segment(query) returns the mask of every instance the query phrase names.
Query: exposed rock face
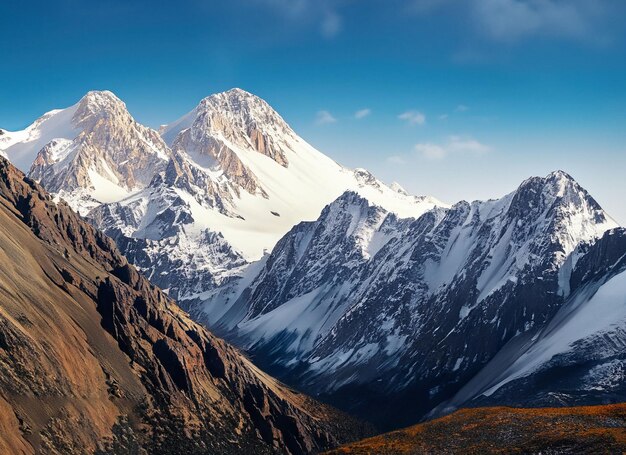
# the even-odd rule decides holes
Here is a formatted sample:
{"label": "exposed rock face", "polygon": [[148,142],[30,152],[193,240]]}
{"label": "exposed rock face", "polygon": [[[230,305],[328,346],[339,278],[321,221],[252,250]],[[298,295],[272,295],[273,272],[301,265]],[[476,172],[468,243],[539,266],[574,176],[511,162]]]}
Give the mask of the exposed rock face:
{"label": "exposed rock face", "polygon": [[203,306],[193,309],[194,316],[255,355],[263,365],[286,380],[352,411],[372,416],[383,425],[401,425],[416,421],[440,402],[448,399],[478,372],[510,341],[519,335],[547,326],[567,298],[571,258],[585,242],[593,242],[615,224],[592,197],[567,174],[558,171],[544,178],[529,178],[514,192],[499,200],[457,204],[449,209],[437,208],[416,219],[400,219],[354,193],[347,193],[325,208],[317,221],[299,224],[280,240],[271,254],[242,277],[217,290],[207,305],[207,314],[215,314],[214,307],[228,308],[219,319],[203,317]]}
{"label": "exposed rock face", "polygon": [[265,101],[239,88],[204,98],[191,112],[161,130],[163,139],[154,131],[141,125],[133,119],[122,102],[109,92],[90,92],[73,107],[48,112],[23,131],[8,132],[0,138],[0,152],[49,189],[117,241],[127,256],[156,284],[165,289],[185,307],[191,307],[253,260],[259,259],[290,229],[300,221],[316,219],[323,207],[347,189],[353,190],[404,216],[416,216],[441,203],[432,198],[411,196],[387,187],[366,171],[346,169],[316,150],[299,137]]}
{"label": "exposed rock face", "polygon": [[56,204],[43,189],[1,158],[0,169],[0,255],[3,265],[0,277],[0,448],[11,453],[193,453],[310,453],[357,435],[361,428],[343,415],[283,386],[254,367],[243,355],[190,320],[169,298],[140,275],[117,250],[113,241],[87,224],[64,203]]}
{"label": "exposed rock face", "polygon": [[248,165],[244,164],[238,152],[243,151],[263,154],[285,168],[289,164],[287,154],[293,151],[293,142],[299,138],[284,121],[266,102],[252,94],[238,88],[204,98],[194,110],[181,119],[163,128],[161,132],[175,153],[184,155],[205,168],[218,168],[222,171],[231,191],[238,196],[242,190],[252,194],[258,194],[265,198],[269,197],[259,179]]}
{"label": "exposed rock face", "polygon": [[165,127],[161,132],[165,140],[169,142],[174,150],[182,150],[207,156],[219,160],[220,147],[226,147],[230,144],[265,155],[284,167],[288,166],[287,151],[291,149],[288,139],[296,139],[297,135],[277,113],[262,99],[241,89],[233,89],[204,98],[192,113],[176,122]]}
{"label": "exposed rock face", "polygon": [[62,191],[66,198],[76,198],[75,192],[91,194],[96,200],[108,201],[118,195],[106,195],[107,191],[112,192],[117,187],[121,192],[145,187],[149,184],[155,174],[164,169],[170,155],[170,151],[157,132],[141,125],[134,120],[127,110],[125,104],[110,92],[89,92],[73,109],[71,124],[79,133],[75,138],[55,139],[45,145],[38,154],[30,169],[29,176],[37,180],[50,191],[57,193]]}
{"label": "exposed rock face", "polygon": [[444,406],[439,407],[440,412],[465,405],[494,404],[543,406],[623,402],[626,398],[626,248],[626,230],[620,228],[609,231],[595,243],[580,246],[570,260],[565,300],[555,315],[547,324],[528,331],[507,343],[493,360],[488,364]]}

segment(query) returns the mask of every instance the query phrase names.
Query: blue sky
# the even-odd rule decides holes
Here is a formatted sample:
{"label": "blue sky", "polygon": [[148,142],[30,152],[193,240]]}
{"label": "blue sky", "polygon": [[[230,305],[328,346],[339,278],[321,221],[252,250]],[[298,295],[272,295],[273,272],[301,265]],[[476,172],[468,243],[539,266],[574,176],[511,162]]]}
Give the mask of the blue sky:
{"label": "blue sky", "polygon": [[123,99],[137,120],[154,127],[177,118],[192,108],[203,96],[237,86],[258,94],[272,104],[305,139],[346,166],[368,168],[385,181],[397,181],[411,192],[432,194],[444,201],[496,197],[514,189],[522,179],[560,168],[572,174],[620,223],[626,223],[626,39],[626,2],[615,0],[243,0],[218,1],[186,0],[172,2],[146,1],[33,0],[0,3],[0,128],[20,129],[49,109],[71,105],[90,89],[110,89]]}

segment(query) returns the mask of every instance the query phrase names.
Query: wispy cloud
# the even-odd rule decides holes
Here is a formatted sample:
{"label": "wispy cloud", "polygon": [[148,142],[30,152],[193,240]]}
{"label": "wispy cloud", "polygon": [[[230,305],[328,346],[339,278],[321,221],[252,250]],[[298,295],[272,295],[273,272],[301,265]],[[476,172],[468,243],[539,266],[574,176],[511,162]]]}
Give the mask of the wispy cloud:
{"label": "wispy cloud", "polygon": [[256,2],[267,6],[282,15],[292,23],[302,27],[308,27],[316,23],[319,28],[319,32],[323,38],[330,39],[334,38],[341,32],[343,23],[342,15],[340,13],[340,7],[335,0],[255,0]]}
{"label": "wispy cloud", "polygon": [[414,148],[417,153],[421,156],[427,159],[432,160],[437,160],[445,158],[448,152],[443,146],[435,144],[429,143],[417,143]]}
{"label": "wispy cloud", "polygon": [[432,161],[439,161],[451,156],[467,156],[475,158],[479,158],[492,151],[491,147],[478,141],[471,137],[453,136],[449,136],[446,140],[440,143],[428,142],[415,144],[413,148],[413,153],[404,155],[400,154],[388,156],[385,162],[395,165],[405,165],[416,157]]}
{"label": "wispy cloud", "polygon": [[430,160],[440,160],[445,158],[450,155],[457,154],[463,154],[477,157],[482,156],[488,153],[492,150],[490,146],[483,144],[476,140],[470,137],[450,136],[445,143],[441,144],[429,143],[419,143],[415,145],[414,149],[420,157]]}
{"label": "wispy cloud", "polygon": [[[409,10],[420,15],[429,14],[439,9],[448,8],[456,10],[463,9],[470,22],[478,33],[494,41],[511,43],[536,36],[547,36],[563,39],[583,40],[596,43],[605,42],[607,30],[603,26],[603,21],[620,2],[611,0],[469,0],[462,2],[451,0],[413,0]],[[470,54],[465,51],[454,58],[465,61],[485,58],[474,51]]]}
{"label": "wispy cloud", "polygon": [[456,112],[465,112],[469,110],[470,108],[467,106],[463,104],[459,104],[455,109]]}
{"label": "wispy cloud", "polygon": [[406,159],[402,156],[398,155],[392,155],[394,156],[389,156],[386,160],[387,162],[391,164],[402,165],[407,163]]}
{"label": "wispy cloud", "polygon": [[327,39],[333,38],[339,34],[341,30],[342,26],[342,20],[338,13],[332,10],[324,11],[320,27],[320,31],[323,37]]}
{"label": "wispy cloud", "polygon": [[355,119],[359,120],[369,116],[370,115],[371,115],[372,110],[368,108],[364,108],[357,111],[356,111],[354,115]]}
{"label": "wispy cloud", "polygon": [[447,114],[442,114],[438,116],[438,119],[444,121],[448,119],[449,117],[449,115]]}
{"label": "wispy cloud", "polygon": [[514,41],[533,34],[542,34],[566,37],[579,37],[588,34],[590,26],[586,12],[589,8],[590,1],[525,0],[481,0],[474,2],[476,16],[485,31],[497,40]]}
{"label": "wispy cloud", "polygon": [[398,115],[398,119],[405,121],[410,125],[423,125],[426,120],[426,116],[422,113],[418,111],[414,110],[410,110]]}
{"label": "wispy cloud", "polygon": [[337,120],[329,111],[325,110],[321,110],[317,112],[316,117],[316,124],[321,125],[335,123],[337,122]]}

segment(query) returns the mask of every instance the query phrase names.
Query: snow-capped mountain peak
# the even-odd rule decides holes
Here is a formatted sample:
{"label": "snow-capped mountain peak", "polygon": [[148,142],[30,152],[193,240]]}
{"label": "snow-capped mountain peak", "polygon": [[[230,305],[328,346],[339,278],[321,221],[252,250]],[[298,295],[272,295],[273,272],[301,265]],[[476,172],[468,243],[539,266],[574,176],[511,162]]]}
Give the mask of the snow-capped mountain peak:
{"label": "snow-capped mountain peak", "polygon": [[98,91],[90,91],[76,104],[76,110],[73,116],[72,120],[75,125],[82,129],[87,129],[92,128],[95,123],[104,118],[109,118],[120,117],[129,120],[130,114],[127,110],[125,103],[110,91],[106,90]]}
{"label": "snow-capped mountain peak", "polygon": [[[565,172],[559,170],[549,174],[544,178],[535,177],[525,180],[511,197],[511,201],[507,214],[508,219],[515,219],[522,230],[529,225],[528,219],[532,219],[544,225],[543,230],[553,234],[549,237],[549,241],[560,246],[556,253],[558,263],[571,253],[579,243],[589,241],[600,237],[606,230],[617,227],[617,223],[605,212],[597,202],[575,179]],[[529,237],[533,232],[525,232]]]}
{"label": "snow-capped mountain peak", "polygon": [[72,140],[83,130],[93,127],[93,124],[104,116],[129,115],[123,102],[110,91],[90,91],[79,100],[79,102],[67,108],[48,111],[23,130],[13,132],[4,130],[0,138],[0,151],[22,170],[27,171],[41,150],[52,140]]}
{"label": "snow-capped mountain peak", "polygon": [[[266,102],[257,96],[238,88],[206,97],[192,111],[170,125],[161,128],[161,133],[166,142],[176,149],[184,148],[188,151],[195,147],[194,152],[203,152],[219,156],[219,148],[231,144],[245,151],[254,151],[267,156],[282,165],[288,165],[284,151],[291,148],[288,139],[297,140],[297,135],[274,109]],[[214,139],[207,144],[206,137]]]}
{"label": "snow-capped mountain peak", "polygon": [[186,161],[191,167],[187,180],[194,181],[198,188],[208,187],[209,199],[231,201],[241,198],[242,192],[268,199],[271,191],[269,179],[275,178],[273,164],[286,168],[290,166],[290,157],[305,144],[277,113],[264,100],[240,89],[231,90],[206,97],[190,112],[176,121],[161,128],[160,133],[181,161]]}
{"label": "snow-capped mountain peak", "polygon": [[510,338],[545,324],[563,302],[572,271],[572,256],[581,245],[591,243],[616,224],[575,180],[563,171],[525,180],[515,191],[496,200],[457,203],[451,207],[436,206],[415,219],[402,219],[362,195],[379,184],[365,170],[354,171],[357,181],[368,185],[346,192],[324,208],[317,220],[298,224],[278,242],[271,254],[244,271],[239,279],[226,283],[195,308],[196,316],[215,327],[292,380],[316,393],[338,394],[343,385],[392,394],[430,388],[429,400],[446,394],[438,384],[465,380]]}
{"label": "snow-capped mountain peak", "polygon": [[14,133],[14,138],[23,138],[5,148],[6,153],[11,159],[18,154],[22,160],[33,155],[29,176],[41,182],[49,190],[57,193],[83,213],[102,202],[111,202],[125,197],[131,192],[146,186],[155,174],[164,168],[171,155],[169,150],[157,132],[136,122],[128,111],[125,104],[110,91],[90,91],[76,104],[68,108],[47,113],[22,132]]}

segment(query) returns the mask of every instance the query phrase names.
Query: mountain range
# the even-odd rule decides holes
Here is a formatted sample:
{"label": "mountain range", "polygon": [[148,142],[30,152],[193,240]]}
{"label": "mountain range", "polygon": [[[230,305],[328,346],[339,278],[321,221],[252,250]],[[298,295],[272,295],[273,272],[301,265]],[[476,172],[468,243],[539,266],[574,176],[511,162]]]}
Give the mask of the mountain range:
{"label": "mountain range", "polygon": [[99,454],[146,453],[310,453],[362,435],[366,428],[351,418],[290,389],[258,370],[245,356],[192,320],[163,292],[149,283],[118,251],[113,241],[85,222],[64,203],[55,203],[49,194],[0,157],[0,253],[4,266],[0,272],[0,432],[1,453]]}
{"label": "mountain range", "polygon": [[350,170],[336,163],[302,140],[265,101],[238,88],[205,98],[188,114],[156,131],[136,123],[120,99],[109,92],[91,92],[70,108],[49,112],[21,132],[0,131],[0,152],[52,193],[56,201],[62,199],[115,241],[130,263],[199,322],[249,354],[254,362],[286,383],[388,430],[469,406],[482,405],[551,406],[626,401],[624,379],[626,233],[569,174],[559,171],[525,180],[512,193],[493,200],[446,204],[431,196],[412,196],[396,184],[388,186],[363,169]]}
{"label": "mountain range", "polygon": [[[297,224],[277,245],[273,252],[245,275],[216,291],[214,299],[193,315],[253,355],[261,365],[279,377],[356,414],[395,426],[412,423],[446,401],[470,380],[495,374],[496,354],[514,359],[519,353],[503,354],[525,337],[530,338],[546,330],[568,330],[557,322],[570,305],[593,304],[586,300],[623,264],[602,258],[601,281],[585,292],[579,290],[588,284],[582,277],[595,261],[591,259],[608,239],[621,238],[623,233],[590,195],[565,173],[556,171],[545,178],[532,178],[522,183],[516,191],[498,200],[456,204],[450,208],[437,208],[416,219],[401,219],[350,191],[325,208],[317,221]],[[622,320],[618,313],[611,313],[607,322],[588,334],[596,336]],[[465,402],[484,390],[468,389],[461,393]],[[214,309],[229,308],[216,322]],[[604,250],[617,255],[619,241]]]}
{"label": "mountain range", "polygon": [[72,107],[48,112],[23,131],[5,132],[0,138],[0,151],[14,163],[116,240],[124,252],[151,280],[180,301],[202,299],[203,293],[214,288],[240,266],[259,259],[297,222],[316,219],[324,206],[350,188],[402,216],[416,216],[441,203],[433,198],[410,196],[400,188],[389,188],[363,169],[351,170],[340,166],[302,140],[265,101],[238,88],[203,99],[188,115],[160,128],[162,135],[137,123],[128,112],[124,103],[109,91],[90,92]]}

